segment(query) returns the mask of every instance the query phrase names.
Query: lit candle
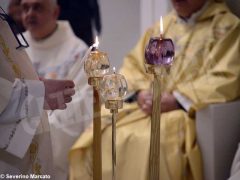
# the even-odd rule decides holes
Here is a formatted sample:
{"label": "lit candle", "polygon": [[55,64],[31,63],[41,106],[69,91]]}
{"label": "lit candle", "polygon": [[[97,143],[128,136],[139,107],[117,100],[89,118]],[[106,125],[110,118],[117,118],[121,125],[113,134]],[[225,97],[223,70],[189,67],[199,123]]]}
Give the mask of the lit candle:
{"label": "lit candle", "polygon": [[127,91],[127,83],[125,78],[123,75],[116,73],[116,69],[117,68],[113,67],[113,73],[104,76],[102,81],[100,90],[103,97],[105,101],[105,107],[111,111],[112,115],[112,180],[116,180],[116,124],[118,109],[121,109],[123,106],[123,97],[126,95]]}
{"label": "lit candle", "polygon": [[126,95],[127,89],[127,83],[124,76],[120,74],[116,73],[116,69],[117,68],[113,67],[113,72],[112,74],[108,74],[104,76],[102,81],[101,84],[100,90],[103,97],[105,101],[117,101],[122,100],[125,95]]}
{"label": "lit candle", "polygon": [[93,48],[94,48],[98,49],[99,43],[98,37],[96,35],[95,42],[95,43],[89,47],[85,54],[84,55],[82,59],[84,62],[86,59],[89,55]]}
{"label": "lit candle", "polygon": [[[164,38],[163,33],[163,19],[161,15],[160,17],[159,26],[160,34],[160,38],[158,37],[151,37],[148,44],[146,49],[145,50],[145,60],[146,64],[151,66],[150,69],[152,69],[152,66],[165,66],[167,67],[171,65],[173,61],[174,53],[174,45],[171,39]],[[148,71],[149,67],[147,70]]]}
{"label": "lit candle", "polygon": [[161,15],[160,18],[160,38],[163,39],[163,19]]}
{"label": "lit candle", "polygon": [[[101,78],[107,73],[108,73],[110,65],[109,62],[108,57],[106,53],[99,50],[99,43],[98,38],[97,36],[95,42],[89,49],[90,51],[86,53],[86,57],[84,59],[84,67],[86,74],[87,72],[88,77],[97,78]],[[93,51],[91,50],[94,48],[95,48]],[[95,85],[93,84],[89,83],[91,84],[89,85]],[[96,85],[94,86],[98,86],[100,85]]]}
{"label": "lit candle", "polygon": [[99,44],[98,35],[97,37],[96,35],[95,42],[92,46],[96,48],[98,48]]}
{"label": "lit candle", "polygon": [[[107,72],[108,74],[109,66],[109,61],[106,53],[99,51],[98,46],[99,46],[99,42],[97,36],[96,39],[95,43],[91,46],[90,47],[85,55],[84,60],[84,69],[88,77],[88,81],[89,85],[93,86],[93,140],[93,180],[101,180],[102,178],[102,163],[101,144],[101,105],[100,101],[99,92],[100,83],[103,77]],[[94,51],[91,50],[95,47]]]}
{"label": "lit candle", "polygon": [[167,71],[173,63],[174,51],[174,45],[171,39],[167,39],[163,37],[163,20],[161,15],[160,20],[160,37],[154,37],[150,38],[149,42],[145,50],[145,58],[146,68],[147,72],[154,75],[153,87],[152,85],[153,91],[152,105],[151,124],[150,144],[149,167],[149,180],[154,180],[159,179],[160,175],[159,169],[160,169],[160,138],[161,106],[161,88],[163,84],[162,78],[163,78]]}

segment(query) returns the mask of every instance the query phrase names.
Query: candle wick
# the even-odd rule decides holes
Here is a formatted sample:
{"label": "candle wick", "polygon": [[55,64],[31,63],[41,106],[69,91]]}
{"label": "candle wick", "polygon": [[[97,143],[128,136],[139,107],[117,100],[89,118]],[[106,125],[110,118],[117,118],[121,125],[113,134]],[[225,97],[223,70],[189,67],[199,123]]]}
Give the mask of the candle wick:
{"label": "candle wick", "polygon": [[161,34],[160,32],[160,40],[164,39],[163,36],[162,32]]}

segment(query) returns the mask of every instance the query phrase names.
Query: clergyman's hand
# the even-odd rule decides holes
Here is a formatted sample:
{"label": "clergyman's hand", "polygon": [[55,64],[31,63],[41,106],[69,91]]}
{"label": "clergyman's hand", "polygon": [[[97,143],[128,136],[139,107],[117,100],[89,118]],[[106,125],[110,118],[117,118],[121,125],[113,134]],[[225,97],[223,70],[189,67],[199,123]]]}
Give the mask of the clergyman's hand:
{"label": "clergyman's hand", "polygon": [[142,110],[142,111],[148,115],[150,115],[152,112],[152,100],[153,96],[151,91],[147,90],[141,90],[138,94],[137,101],[139,106]]}
{"label": "clergyman's hand", "polygon": [[44,109],[46,110],[65,109],[66,109],[67,105],[65,104],[68,103],[72,101],[72,97],[75,93],[74,86],[75,86],[73,81],[71,80],[60,80],[46,79],[42,79],[43,83],[44,81],[45,89],[45,94]]}
{"label": "clergyman's hand", "polygon": [[161,101],[161,112],[167,112],[172,111],[178,109],[180,109],[180,107],[178,103],[177,102],[176,98],[171,94],[167,92],[165,92],[162,94]]}

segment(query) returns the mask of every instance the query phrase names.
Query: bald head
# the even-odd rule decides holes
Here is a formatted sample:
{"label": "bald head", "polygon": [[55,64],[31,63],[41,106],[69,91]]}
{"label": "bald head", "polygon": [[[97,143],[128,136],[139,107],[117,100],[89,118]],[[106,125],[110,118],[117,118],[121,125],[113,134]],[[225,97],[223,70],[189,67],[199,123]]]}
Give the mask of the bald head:
{"label": "bald head", "polygon": [[59,8],[56,0],[22,0],[21,4],[22,8],[22,18],[24,26],[30,33],[34,39],[39,40],[40,40],[46,37],[50,34],[56,29],[56,25],[57,19],[59,15]]}

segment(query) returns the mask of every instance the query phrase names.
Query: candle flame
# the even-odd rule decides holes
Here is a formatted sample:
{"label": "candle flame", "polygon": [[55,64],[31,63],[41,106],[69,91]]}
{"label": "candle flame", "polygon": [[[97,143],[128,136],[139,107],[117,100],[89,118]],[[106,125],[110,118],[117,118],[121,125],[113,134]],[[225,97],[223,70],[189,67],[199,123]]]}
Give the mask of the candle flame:
{"label": "candle flame", "polygon": [[160,18],[160,34],[163,35],[163,19],[161,15]]}
{"label": "candle flame", "polygon": [[114,75],[116,72],[116,68],[114,66],[113,69]]}
{"label": "candle flame", "polygon": [[98,48],[99,44],[98,36],[96,36],[95,40],[94,47]]}

